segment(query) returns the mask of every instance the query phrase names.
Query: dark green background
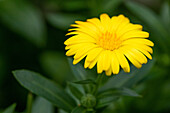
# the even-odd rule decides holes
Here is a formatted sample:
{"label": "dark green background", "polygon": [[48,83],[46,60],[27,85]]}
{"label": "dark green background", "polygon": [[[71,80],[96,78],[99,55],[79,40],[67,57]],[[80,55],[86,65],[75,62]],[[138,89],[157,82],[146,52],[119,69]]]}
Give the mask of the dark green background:
{"label": "dark green background", "polygon": [[107,13],[111,16],[122,14],[130,18],[131,22],[141,24],[145,27],[143,28],[150,33],[150,39],[155,43],[153,55],[155,62],[149,73],[133,88],[143,96],[143,98],[138,98],[124,97],[116,104],[116,108],[111,108],[111,110],[120,113],[170,113],[170,75],[169,77],[170,69],[170,49],[169,51],[170,43],[170,11],[169,7],[170,5],[169,0],[0,0],[0,108],[3,109],[15,102],[17,105],[16,111],[21,112],[25,109],[27,95],[28,91],[21,87],[14,78],[11,72],[12,70],[21,69],[29,69],[40,73],[56,81],[56,82],[65,86],[64,80],[68,79],[72,76],[66,59],[64,47],[64,41],[69,37],[64,37],[70,24],[77,20],[86,20],[87,18],[98,17],[102,13]]}

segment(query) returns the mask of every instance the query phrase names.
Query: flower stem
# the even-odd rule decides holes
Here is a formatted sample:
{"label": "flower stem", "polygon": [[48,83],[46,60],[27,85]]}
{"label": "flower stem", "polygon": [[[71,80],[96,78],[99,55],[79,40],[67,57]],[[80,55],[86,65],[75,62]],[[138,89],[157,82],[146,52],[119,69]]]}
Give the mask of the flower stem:
{"label": "flower stem", "polygon": [[96,84],[93,91],[93,95],[96,95],[99,88],[101,84],[103,76],[105,75],[103,74],[101,74],[97,76]]}
{"label": "flower stem", "polygon": [[28,93],[27,102],[27,112],[25,113],[31,113],[32,109],[32,106],[33,96],[31,92]]}

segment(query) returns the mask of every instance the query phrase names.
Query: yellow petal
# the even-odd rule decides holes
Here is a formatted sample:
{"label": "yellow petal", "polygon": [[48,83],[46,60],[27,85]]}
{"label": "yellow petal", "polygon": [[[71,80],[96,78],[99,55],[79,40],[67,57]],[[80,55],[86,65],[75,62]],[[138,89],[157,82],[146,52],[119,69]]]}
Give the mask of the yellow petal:
{"label": "yellow petal", "polygon": [[92,49],[98,47],[98,45],[94,44],[87,44],[87,45],[80,47],[82,48],[77,48],[78,50],[75,55],[74,58],[74,59],[78,59],[85,54],[87,55],[87,52]]}
{"label": "yellow petal", "polygon": [[99,54],[100,54],[103,49],[104,48],[98,47],[96,48],[94,48],[87,53],[87,57],[86,57],[84,66],[85,68],[90,67],[88,68],[93,68],[97,61],[97,58]]}
{"label": "yellow petal", "polygon": [[117,36],[120,37],[126,33],[130,31],[137,30],[142,30],[142,26],[137,24],[127,23],[129,24],[127,24],[123,27],[121,28],[123,29],[118,29],[117,32]]}
{"label": "yellow petal", "polygon": [[119,21],[117,16],[113,16],[111,19],[109,31],[114,32],[117,28],[119,24]]}
{"label": "yellow petal", "polygon": [[92,69],[95,65],[97,62],[100,55],[99,55],[92,61],[91,61],[89,66],[87,67],[90,69]]}
{"label": "yellow petal", "polygon": [[78,28],[70,28],[72,29],[68,29],[68,31],[75,31],[80,29]]}
{"label": "yellow petal", "polygon": [[[76,50],[77,48],[80,48],[83,44],[66,45],[65,50],[67,50],[72,48],[73,49]],[[84,43],[85,44],[85,43]]]}
{"label": "yellow petal", "polygon": [[97,27],[99,31],[102,32],[104,28],[99,19],[97,18],[91,18],[93,19],[88,19],[86,20],[96,26],[96,29]]}
{"label": "yellow petal", "polygon": [[76,24],[72,24],[69,26],[74,27],[80,27],[80,26]]}
{"label": "yellow petal", "polygon": [[130,53],[133,57],[134,56],[135,59],[138,60],[142,65],[143,63],[146,64],[147,62],[147,58],[139,51],[135,48],[128,46],[127,46],[123,48],[129,50],[129,55]]}
{"label": "yellow petal", "polygon": [[90,67],[89,66],[91,62],[90,62],[86,60],[85,59],[84,68]]}
{"label": "yellow petal", "polygon": [[106,14],[105,13],[100,15],[101,24],[104,26],[105,30],[108,30],[108,26],[110,22],[110,17]]}
{"label": "yellow petal", "polygon": [[77,31],[72,31],[74,32],[70,32],[66,34],[66,36],[71,35],[75,35],[81,33]]}
{"label": "yellow petal", "polygon": [[94,38],[96,38],[96,35],[97,37],[99,33],[100,33],[98,28],[93,24],[89,22],[78,22],[76,21],[77,24],[79,24],[79,29],[76,30],[86,33],[87,34],[88,34]]}
{"label": "yellow petal", "polygon": [[70,47],[70,51],[69,49],[66,53],[67,56],[71,56],[75,54],[78,50],[77,48],[81,47],[83,45],[78,44],[76,45],[72,45],[74,46]]}
{"label": "yellow petal", "polygon": [[154,46],[154,43],[151,41],[147,39],[135,38],[131,39],[129,39],[122,42],[122,45],[131,44],[129,45],[134,44],[144,44],[150,46]]}
{"label": "yellow petal", "polygon": [[68,46],[67,50],[68,48],[71,49],[67,51],[66,54],[67,56],[71,56],[75,54],[79,49],[80,48],[81,48],[90,44],[92,43],[85,43],[81,44],[77,44]]}
{"label": "yellow petal", "polygon": [[66,50],[70,49],[70,45],[66,45],[65,47],[65,51]]}
{"label": "yellow petal", "polygon": [[66,54],[67,56],[71,56],[75,54],[77,51],[78,50],[71,49],[67,51]]}
{"label": "yellow petal", "polygon": [[116,32],[119,31],[125,27],[130,21],[129,19],[123,16],[120,18],[120,23],[117,28],[116,31]]}
{"label": "yellow petal", "polygon": [[107,71],[109,69],[110,65],[111,54],[110,50],[106,50],[102,53],[103,55],[103,70]]}
{"label": "yellow petal", "polygon": [[110,25],[111,25],[110,31],[112,32],[117,30],[119,26],[122,22],[126,22],[127,19],[123,16],[125,15],[121,15],[117,16],[113,16],[111,19]]}
{"label": "yellow petal", "polygon": [[107,15],[109,14],[104,13],[100,15],[100,19],[102,24],[104,25],[108,23],[109,23],[110,19],[111,18]]}
{"label": "yellow petal", "polygon": [[111,65],[108,70],[105,71],[105,73],[107,76],[111,76],[112,72],[112,70]]}
{"label": "yellow petal", "polygon": [[126,49],[122,49],[122,50],[124,54],[135,67],[140,68],[142,67],[142,64],[137,61],[134,57],[135,56],[133,56],[129,53],[131,52]]}
{"label": "yellow petal", "polygon": [[134,31],[130,31],[126,33],[119,38],[122,40],[126,40],[132,38],[148,38],[149,37],[149,33],[144,31],[136,30],[132,30]]}
{"label": "yellow petal", "polygon": [[149,53],[149,52],[141,48],[136,48],[140,51],[150,59],[152,59],[152,57]]}
{"label": "yellow petal", "polygon": [[88,54],[86,58],[87,61],[92,61],[100,54],[103,49],[104,48],[98,47],[100,48],[95,48],[88,52]]}
{"label": "yellow petal", "polygon": [[81,43],[94,43],[97,41],[95,39],[87,35],[83,34],[79,35],[77,35],[73,36],[65,41],[64,43],[65,45],[69,45]]}
{"label": "yellow petal", "polygon": [[140,48],[145,50],[151,53],[152,55],[153,51],[152,48],[148,46],[140,44],[136,44],[134,43],[127,46],[135,48],[137,49],[141,49]]}
{"label": "yellow petal", "polygon": [[98,73],[102,73],[104,69],[103,70],[104,62],[104,58],[103,60],[104,54],[102,54],[106,51],[102,51],[98,59],[97,64],[97,71]]}
{"label": "yellow petal", "polygon": [[123,54],[120,48],[119,50],[115,50],[115,52],[121,67],[122,67],[125,72],[130,72],[130,68],[129,64],[127,60]]}
{"label": "yellow petal", "polygon": [[111,58],[111,66],[113,73],[114,74],[118,74],[119,73],[120,65],[119,67],[119,62],[117,57],[115,51],[112,51]]}
{"label": "yellow petal", "polygon": [[85,53],[84,55],[77,59],[74,59],[73,62],[74,65],[81,61],[86,55]]}

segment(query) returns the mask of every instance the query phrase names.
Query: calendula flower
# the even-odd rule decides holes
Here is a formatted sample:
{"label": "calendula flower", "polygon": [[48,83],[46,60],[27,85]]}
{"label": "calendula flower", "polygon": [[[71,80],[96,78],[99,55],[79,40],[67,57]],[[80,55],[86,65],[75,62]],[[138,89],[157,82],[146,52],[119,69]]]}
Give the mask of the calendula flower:
{"label": "calendula flower", "polygon": [[128,60],[137,68],[141,68],[143,64],[147,63],[147,58],[152,59],[152,57],[153,56],[149,55],[153,53],[151,46],[154,46],[153,42],[147,39],[145,39],[149,37],[149,33],[144,31],[142,31],[142,26],[138,24],[134,24],[130,23],[129,19],[123,15],[115,16],[111,17],[111,18],[106,14],[101,14],[100,16],[100,20],[97,18],[87,19],[87,21],[85,22],[79,21],[75,21],[76,24],[73,24],[70,26],[75,27],[67,31],[71,31],[65,35],[70,35],[72,36],[63,43],[66,45],[65,49],[68,50],[66,53],[67,56],[71,56],[74,55],[74,57],[73,64],[77,64],[79,62],[84,58],[85,58],[84,68],[87,68],[92,69],[97,63],[97,72],[101,74],[104,70],[106,74],[106,75],[117,74],[119,73],[120,67],[126,72],[130,72],[130,68]]}

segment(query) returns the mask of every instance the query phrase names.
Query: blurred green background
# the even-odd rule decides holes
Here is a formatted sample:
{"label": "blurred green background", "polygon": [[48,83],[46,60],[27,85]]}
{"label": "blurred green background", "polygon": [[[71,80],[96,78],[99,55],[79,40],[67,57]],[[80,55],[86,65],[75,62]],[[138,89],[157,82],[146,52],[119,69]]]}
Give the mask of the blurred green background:
{"label": "blurred green background", "polygon": [[18,69],[29,69],[40,73],[52,79],[57,83],[65,86],[65,80],[69,80],[72,76],[65,54],[64,45],[64,41],[69,37],[64,37],[70,24],[74,23],[75,20],[81,20],[85,21],[87,18],[98,17],[102,13],[107,13],[111,16],[122,14],[130,18],[131,22],[141,24],[145,27],[143,28],[150,33],[150,39],[155,43],[153,56],[154,58],[154,65],[145,77],[133,87],[137,92],[143,96],[143,98],[122,97],[115,105],[108,108],[108,112],[125,113],[170,113],[170,75],[169,77],[170,69],[170,7],[169,9],[170,4],[169,0],[0,0],[0,110],[5,108],[13,103],[17,103],[16,111],[21,112],[25,110],[28,91],[19,85],[10,71]]}

